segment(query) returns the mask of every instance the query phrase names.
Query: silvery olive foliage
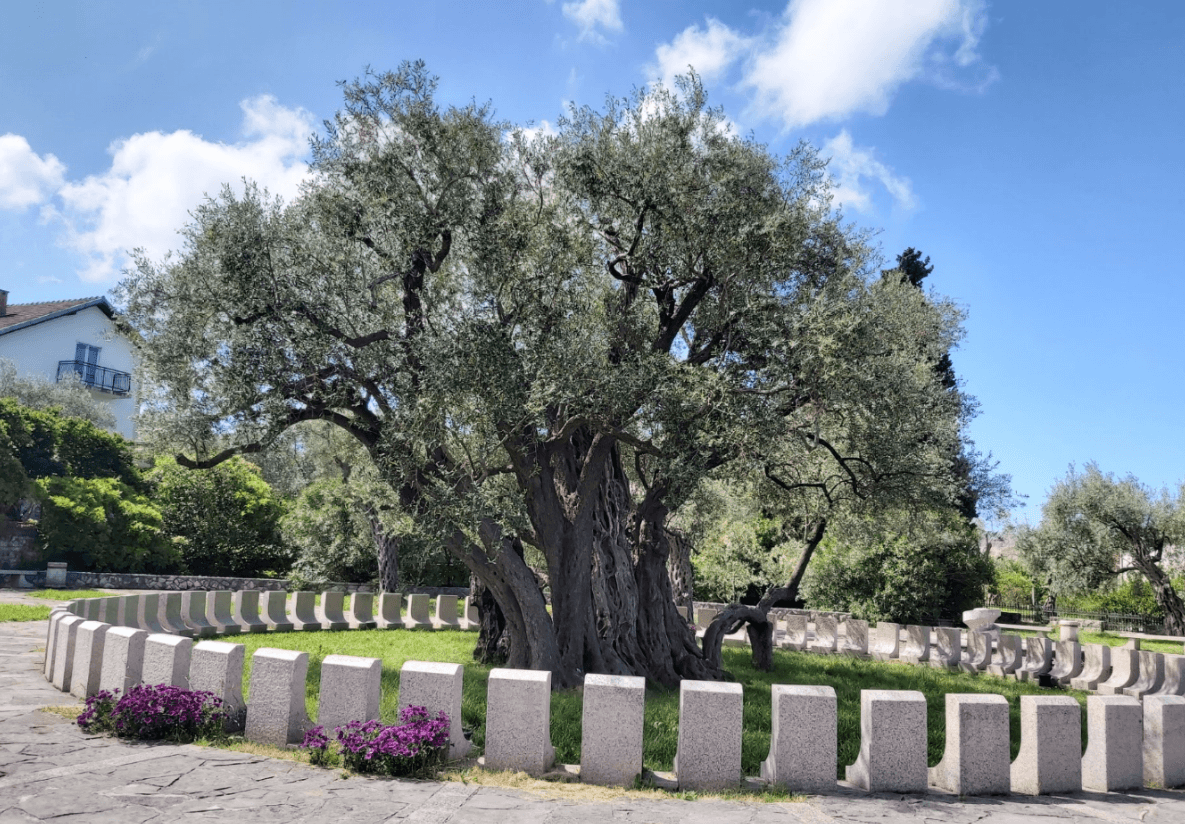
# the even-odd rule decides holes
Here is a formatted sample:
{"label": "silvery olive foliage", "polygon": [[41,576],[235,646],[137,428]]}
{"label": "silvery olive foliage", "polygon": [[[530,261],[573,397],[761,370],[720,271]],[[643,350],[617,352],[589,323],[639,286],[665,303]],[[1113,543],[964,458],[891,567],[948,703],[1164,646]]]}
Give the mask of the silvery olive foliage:
{"label": "silvery olive foliage", "polygon": [[249,183],[240,194],[228,188],[196,209],[177,255],[158,262],[141,255],[119,290],[128,319],[144,338],[143,376],[154,404],[145,424],[189,446],[178,462],[209,467],[236,453],[254,453],[303,420],[331,422],[358,441],[421,538],[449,549],[493,595],[507,622],[510,665],[551,670],[555,687],[579,683],[585,672],[634,673],[670,685],[684,677],[723,678],[675,610],[665,564],[672,540],[668,521],[705,477],[754,478],[801,524],[830,506],[868,507],[893,495],[920,502],[952,499],[950,463],[974,404],[936,379],[934,365],[959,340],[961,315],[953,305],[908,284],[874,277],[878,260],[863,235],[833,210],[824,162],[804,143],[783,157],[731,132],[693,75],[674,89],[648,88],[564,115],[551,135],[497,122],[489,105],[441,106],[422,63],[342,85],[346,104],[313,142],[312,176],[296,200],[284,204]]}

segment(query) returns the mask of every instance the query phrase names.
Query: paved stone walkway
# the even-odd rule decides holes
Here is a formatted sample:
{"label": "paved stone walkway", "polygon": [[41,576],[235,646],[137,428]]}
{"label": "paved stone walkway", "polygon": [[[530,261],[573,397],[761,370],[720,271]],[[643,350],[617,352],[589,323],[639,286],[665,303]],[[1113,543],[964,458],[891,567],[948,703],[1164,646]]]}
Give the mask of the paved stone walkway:
{"label": "paved stone walkway", "polygon": [[424,824],[512,822],[581,823],[745,824],[759,822],[864,824],[870,822],[921,824],[1056,824],[1060,822],[1185,822],[1185,792],[1144,791],[1128,794],[1080,793],[1061,797],[960,799],[935,792],[913,796],[864,794],[850,789],[796,803],[755,803],[619,799],[602,803],[549,800],[520,791],[462,784],[355,777],[342,779],[339,772],[287,761],[192,746],[122,743],[110,738],[85,736],[73,723],[36,708],[75,702],[46,684],[41,671],[46,622],[0,623],[0,824],[20,822],[168,822],[217,821],[350,823],[419,821]]}

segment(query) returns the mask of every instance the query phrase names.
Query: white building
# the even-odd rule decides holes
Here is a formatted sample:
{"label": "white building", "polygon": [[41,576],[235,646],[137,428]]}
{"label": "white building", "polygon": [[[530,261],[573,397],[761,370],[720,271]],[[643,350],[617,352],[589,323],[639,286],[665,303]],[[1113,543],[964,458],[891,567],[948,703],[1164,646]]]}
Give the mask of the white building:
{"label": "white building", "polygon": [[77,377],[97,398],[109,404],[116,419],[116,431],[129,440],[135,439],[133,418],[138,408],[137,393],[131,379],[135,365],[134,346],[112,323],[116,313],[104,297],[22,304],[7,304],[8,291],[0,290],[0,357],[12,361],[21,377],[42,376],[52,381]]}

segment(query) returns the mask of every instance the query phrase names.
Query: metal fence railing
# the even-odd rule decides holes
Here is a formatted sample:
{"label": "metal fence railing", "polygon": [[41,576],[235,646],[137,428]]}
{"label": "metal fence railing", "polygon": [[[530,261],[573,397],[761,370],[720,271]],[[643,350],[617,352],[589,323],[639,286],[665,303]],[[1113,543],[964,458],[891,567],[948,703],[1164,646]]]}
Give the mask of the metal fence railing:
{"label": "metal fence railing", "polygon": [[[1058,620],[1076,620],[1093,623],[1102,631],[1140,632],[1150,634],[1164,634],[1165,630],[1162,617],[1153,615],[1087,611],[1057,608],[1050,609],[1044,606],[1021,603],[1017,604],[999,604],[998,608],[1006,615],[1016,616],[1016,623],[1039,625],[1046,625]],[[1010,623],[1003,614],[1000,620],[1005,623]]]}

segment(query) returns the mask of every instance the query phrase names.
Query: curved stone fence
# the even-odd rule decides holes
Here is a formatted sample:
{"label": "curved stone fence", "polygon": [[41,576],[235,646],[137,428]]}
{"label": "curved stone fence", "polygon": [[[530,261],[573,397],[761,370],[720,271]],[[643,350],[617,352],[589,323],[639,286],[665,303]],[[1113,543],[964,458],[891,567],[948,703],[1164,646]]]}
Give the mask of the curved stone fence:
{"label": "curved stone fence", "polygon": [[[809,632],[805,615],[791,615],[777,628],[780,646],[990,672],[992,668],[1096,683],[1099,694],[1088,697],[1088,748],[1082,753],[1080,704],[1066,695],[1022,696],[1020,755],[1010,762],[1008,702],[1001,695],[952,693],[945,697],[946,745],[943,761],[928,770],[926,698],[916,691],[864,690],[861,695],[861,738],[858,759],[844,771],[848,783],[870,791],[924,792],[930,785],[963,795],[1052,793],[1185,786],[1185,697],[1165,690],[1169,682],[1183,688],[1182,667],[1128,647],[1084,654],[1075,642],[995,643],[986,633],[971,633],[965,646],[954,629],[878,624],[873,630],[849,617],[837,630],[834,616],[817,615],[820,625]],[[435,618],[429,615],[427,596],[380,595],[377,607],[366,593],[355,595],[347,612],[340,593],[324,593],[319,609],[312,594],[241,592],[147,594],[76,601],[53,610],[47,634],[45,676],[59,689],[84,698],[103,689],[127,689],[138,683],[169,684],[214,692],[233,710],[232,723],[248,740],[281,746],[297,744],[313,723],[305,711],[308,653],[266,648],[255,651],[248,701],[240,694],[245,646],[213,639],[241,633],[346,628],[475,628],[476,615],[469,603],[456,621],[456,598],[440,597]],[[827,792],[836,790],[837,701],[832,687],[778,684],[772,688],[771,744],[760,777],[794,791]],[[743,689],[738,683],[682,682],[675,773],[680,788],[701,791],[734,788],[740,783]],[[628,787],[641,770],[645,687],[642,678],[588,674],[584,681],[581,781]],[[550,736],[550,673],[496,668],[489,676],[484,764],[488,768],[546,772],[555,762]],[[329,727],[377,717],[381,696],[381,660],[331,654],[322,661],[317,723]],[[460,726],[463,668],[460,664],[406,661],[401,671],[399,706],[418,705],[450,715],[452,757],[463,757],[471,747]]]}

